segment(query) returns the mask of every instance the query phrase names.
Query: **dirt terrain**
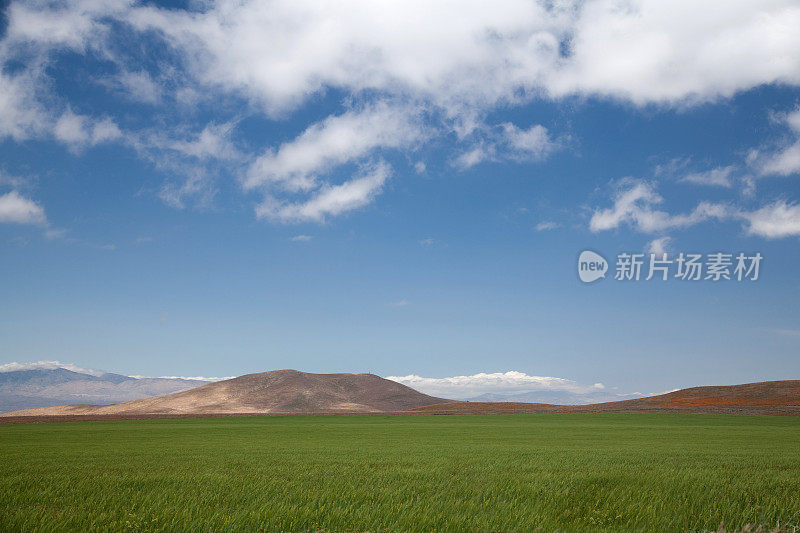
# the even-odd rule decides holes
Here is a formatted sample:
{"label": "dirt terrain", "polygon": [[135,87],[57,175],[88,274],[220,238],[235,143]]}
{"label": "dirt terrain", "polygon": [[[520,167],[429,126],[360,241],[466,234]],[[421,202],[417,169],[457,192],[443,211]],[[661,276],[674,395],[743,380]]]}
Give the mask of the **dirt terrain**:
{"label": "dirt terrain", "polygon": [[413,408],[410,412],[430,414],[491,414],[514,413],[597,412],[676,412],[699,413],[789,415],[800,416],[800,380],[763,382],[729,386],[710,386],[689,388],[661,395],[623,401],[574,406],[527,403],[454,402]]}
{"label": "dirt terrain", "polygon": [[0,415],[4,417],[65,415],[131,417],[143,415],[269,414],[330,413],[374,413],[402,411],[447,400],[426,395],[399,383],[371,374],[311,374],[289,369],[247,375],[202,386],[186,391],[110,405],[68,405],[22,410]]}
{"label": "dirt terrain", "polygon": [[199,387],[188,391],[105,406],[71,405],[24,410],[0,415],[0,423],[38,422],[78,420],[106,420],[219,416],[299,414],[390,414],[394,415],[552,413],[593,412],[655,412],[784,415],[800,416],[800,380],[762,382],[741,385],[696,387],[639,399],[575,406],[529,403],[455,402],[429,396],[403,385],[371,374],[311,374],[290,370],[282,370],[248,375]]}

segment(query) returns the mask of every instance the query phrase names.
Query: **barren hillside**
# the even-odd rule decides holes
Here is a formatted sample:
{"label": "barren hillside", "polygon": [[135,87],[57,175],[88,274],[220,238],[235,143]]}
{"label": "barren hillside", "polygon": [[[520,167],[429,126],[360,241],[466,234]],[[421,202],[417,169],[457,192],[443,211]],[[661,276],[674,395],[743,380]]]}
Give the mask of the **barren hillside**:
{"label": "barren hillside", "polygon": [[800,380],[786,380],[764,382],[727,386],[709,386],[689,388],[661,395],[623,401],[573,406],[527,403],[454,402],[420,407],[412,409],[413,413],[443,414],[491,414],[516,413],[583,412],[684,412],[734,414],[771,414],[800,415]]}
{"label": "barren hillside", "polygon": [[311,374],[289,369],[246,375],[232,379],[213,383],[181,392],[110,405],[68,405],[24,410],[6,414],[5,416],[98,415],[146,415],[157,414],[180,415],[203,414],[244,414],[355,412],[370,413],[395,412],[447,401],[429,396],[403,385],[372,374]]}

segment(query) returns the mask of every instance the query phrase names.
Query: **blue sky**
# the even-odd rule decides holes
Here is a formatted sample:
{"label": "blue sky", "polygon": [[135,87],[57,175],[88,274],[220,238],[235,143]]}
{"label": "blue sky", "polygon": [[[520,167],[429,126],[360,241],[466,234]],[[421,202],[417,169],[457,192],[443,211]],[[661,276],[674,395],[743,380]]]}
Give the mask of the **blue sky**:
{"label": "blue sky", "polygon": [[[9,3],[0,26],[0,308],[1,362],[55,360],[131,374],[225,376],[279,368],[435,378],[510,371],[569,380],[579,388],[602,382],[606,390],[655,392],[692,385],[795,378],[799,375],[800,219],[800,10],[793,2],[737,3],[588,2],[547,5],[520,1],[439,3],[407,2],[195,2],[174,5],[94,1]],[[597,250],[612,261],[619,252],[760,252],[764,258],[758,282],[579,282],[575,259],[583,249]]]}

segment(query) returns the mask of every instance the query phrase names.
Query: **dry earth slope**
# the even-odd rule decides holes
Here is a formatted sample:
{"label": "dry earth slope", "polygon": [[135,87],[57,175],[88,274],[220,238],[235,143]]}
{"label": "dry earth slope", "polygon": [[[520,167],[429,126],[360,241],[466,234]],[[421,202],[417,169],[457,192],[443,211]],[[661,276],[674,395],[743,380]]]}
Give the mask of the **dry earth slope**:
{"label": "dry earth slope", "polygon": [[399,383],[371,374],[314,374],[291,370],[279,370],[241,376],[236,378],[217,382],[181,392],[110,405],[69,405],[22,410],[0,416],[107,415],[125,416],[150,415],[247,414],[343,413],[347,412],[364,413],[397,412],[432,404],[449,401],[426,395]]}
{"label": "dry earth slope", "polygon": [[444,414],[488,414],[511,413],[593,412],[678,412],[701,413],[742,414],[800,415],[800,380],[785,380],[753,383],[740,385],[694,387],[660,395],[623,401],[574,406],[527,403],[455,402],[412,408],[411,413]]}

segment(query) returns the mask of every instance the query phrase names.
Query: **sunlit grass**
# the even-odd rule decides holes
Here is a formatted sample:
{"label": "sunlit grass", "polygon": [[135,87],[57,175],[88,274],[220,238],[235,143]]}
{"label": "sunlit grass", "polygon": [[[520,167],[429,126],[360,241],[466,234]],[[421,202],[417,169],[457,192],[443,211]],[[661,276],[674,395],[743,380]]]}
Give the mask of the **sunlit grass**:
{"label": "sunlit grass", "polygon": [[655,531],[715,530],[722,521],[729,529],[751,524],[791,528],[800,524],[800,418],[621,414],[378,417],[366,416],[307,416],[95,422],[0,426],[0,530],[253,530],[449,530],[632,530]]}

